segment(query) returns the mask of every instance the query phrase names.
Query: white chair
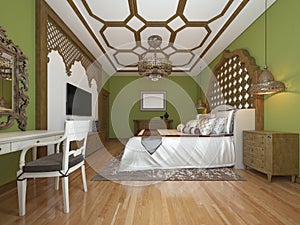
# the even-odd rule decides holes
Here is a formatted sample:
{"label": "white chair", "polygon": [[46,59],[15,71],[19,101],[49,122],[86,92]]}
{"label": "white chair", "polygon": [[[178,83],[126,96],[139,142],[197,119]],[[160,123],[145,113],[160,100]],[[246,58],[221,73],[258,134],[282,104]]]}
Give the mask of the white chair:
{"label": "white chair", "polygon": [[[20,169],[17,173],[18,202],[19,204],[19,215],[24,217],[26,210],[26,194],[27,178],[55,177],[55,189],[58,190],[59,182],[59,177],[62,177],[62,185],[64,208],[65,213],[69,213],[69,206],[68,175],[77,169],[81,167],[82,176],[84,191],[87,191],[85,168],[85,153],[87,137],[90,123],[89,121],[65,121],[65,131],[63,137],[55,141],[49,142],[41,142],[27,147],[22,150],[20,157]],[[44,157],[25,163],[25,156],[29,149],[42,146],[54,145],[56,145],[56,153]],[[73,141],[80,141],[80,147],[75,150],[70,150],[71,145],[69,143]],[[63,144],[61,153],[60,151],[61,142]]]}

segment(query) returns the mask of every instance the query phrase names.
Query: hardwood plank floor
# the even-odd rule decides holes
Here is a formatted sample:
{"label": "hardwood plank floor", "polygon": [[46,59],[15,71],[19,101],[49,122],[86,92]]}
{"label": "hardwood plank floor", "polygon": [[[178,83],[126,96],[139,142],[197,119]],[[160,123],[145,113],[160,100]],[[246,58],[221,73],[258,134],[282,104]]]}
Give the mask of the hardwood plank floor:
{"label": "hardwood plank floor", "polygon": [[26,216],[18,217],[17,192],[15,188],[0,195],[0,224],[10,225],[15,224],[41,225],[48,224],[76,224],[141,225],[173,225],[180,224],[184,225],[201,224],[234,224],[243,225],[268,224],[300,225],[300,184],[291,183],[289,177],[273,177],[272,184],[268,182],[265,175],[252,171],[238,170],[237,172],[247,180],[245,181],[209,181],[205,182],[189,181],[185,182],[175,181],[150,183],[142,182],[128,182],[124,184],[107,181],[91,181],[92,178],[111,156],[116,154],[124,147],[120,143],[113,141],[106,146],[109,151],[102,149],[88,157],[86,170],[87,174],[88,192],[84,194],[79,170],[70,176],[70,214],[63,214],[62,190],[54,191],[54,179],[37,179],[28,181],[26,208]]}

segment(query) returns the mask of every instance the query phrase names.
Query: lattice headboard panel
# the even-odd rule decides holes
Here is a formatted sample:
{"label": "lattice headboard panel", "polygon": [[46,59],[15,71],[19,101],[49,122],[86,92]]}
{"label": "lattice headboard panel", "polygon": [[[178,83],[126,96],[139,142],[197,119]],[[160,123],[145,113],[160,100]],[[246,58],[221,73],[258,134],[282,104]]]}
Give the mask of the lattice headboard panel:
{"label": "lattice headboard panel", "polygon": [[225,50],[219,62],[215,67],[213,71],[213,74],[208,91],[207,96],[209,107],[211,109],[219,105],[228,104],[240,109],[255,108],[260,113],[258,117],[262,117],[257,119],[259,119],[259,127],[264,126],[260,124],[263,122],[263,98],[262,100],[260,97],[255,98],[249,93],[249,89],[253,84],[257,82],[258,77],[261,72],[260,68],[256,64],[255,59],[251,57],[247,50],[243,49],[238,49],[232,52]]}

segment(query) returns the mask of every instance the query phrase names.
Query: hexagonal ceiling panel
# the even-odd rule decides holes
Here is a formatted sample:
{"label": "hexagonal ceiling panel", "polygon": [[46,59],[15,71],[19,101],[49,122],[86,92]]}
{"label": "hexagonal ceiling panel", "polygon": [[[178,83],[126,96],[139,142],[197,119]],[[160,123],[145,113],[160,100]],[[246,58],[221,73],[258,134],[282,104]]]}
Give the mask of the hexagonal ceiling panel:
{"label": "hexagonal ceiling panel", "polygon": [[[100,62],[108,74],[128,72],[133,73],[137,71],[137,62],[149,47],[147,41],[148,37],[155,34],[162,37],[161,51],[172,60],[173,72],[185,72],[196,75],[219,54],[265,11],[265,1],[259,0],[150,0],[45,0]],[[267,0],[267,8],[277,0]]]}

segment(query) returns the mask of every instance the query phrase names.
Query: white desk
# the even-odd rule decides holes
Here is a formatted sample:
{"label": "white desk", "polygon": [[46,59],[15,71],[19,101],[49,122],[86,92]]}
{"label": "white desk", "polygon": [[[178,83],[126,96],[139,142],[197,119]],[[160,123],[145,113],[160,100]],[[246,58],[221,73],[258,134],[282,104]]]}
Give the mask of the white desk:
{"label": "white desk", "polygon": [[[5,154],[12,152],[19,151],[24,147],[31,144],[38,143],[42,141],[53,141],[58,139],[63,135],[64,131],[57,131],[37,130],[33,130],[29,131],[22,131],[14,132],[0,133],[0,155]],[[32,153],[34,154],[34,158],[36,157],[36,153]]]}

